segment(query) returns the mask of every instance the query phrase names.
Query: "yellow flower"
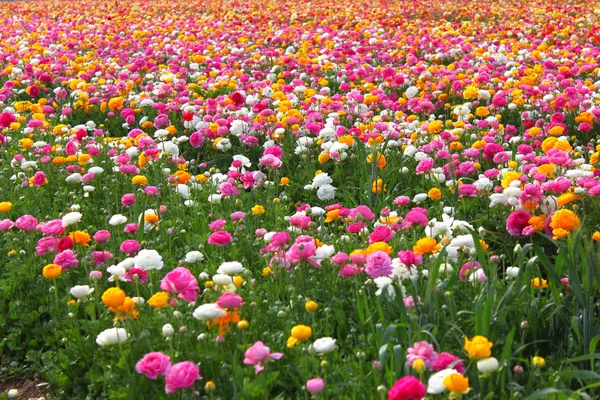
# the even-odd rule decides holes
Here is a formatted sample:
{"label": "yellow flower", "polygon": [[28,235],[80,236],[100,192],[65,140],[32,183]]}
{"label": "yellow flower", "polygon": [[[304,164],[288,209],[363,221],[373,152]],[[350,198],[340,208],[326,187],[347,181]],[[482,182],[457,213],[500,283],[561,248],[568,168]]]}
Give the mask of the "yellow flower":
{"label": "yellow flower", "polygon": [[297,325],[292,328],[291,332],[291,336],[287,339],[287,347],[292,348],[299,342],[305,341],[309,339],[312,335],[312,328],[308,326],[304,325]]}
{"label": "yellow flower", "polygon": [[148,183],[148,179],[145,176],[141,175],[137,175],[133,177],[131,182],[135,185],[144,185]]}
{"label": "yellow flower", "polygon": [[364,252],[367,256],[377,251],[382,251],[388,254],[389,255],[393,252],[393,248],[390,245],[385,242],[375,242],[371,244],[370,244]]}
{"label": "yellow flower", "polygon": [[334,210],[327,211],[326,216],[325,223],[329,223],[334,221],[340,218],[339,213],[340,210],[338,209],[332,209]]}
{"label": "yellow flower", "polygon": [[479,117],[485,117],[489,115],[490,113],[488,109],[485,107],[481,106],[477,108],[475,114]]}
{"label": "yellow flower", "polygon": [[384,181],[380,178],[375,181],[372,182],[372,192],[376,194],[380,194],[385,191],[386,191],[386,186],[384,186],[383,182]]}
{"label": "yellow flower", "polygon": [[161,291],[163,292],[158,292],[151,296],[148,302],[149,305],[154,308],[164,308],[168,306],[169,299],[169,295],[168,292],[167,292]]}
{"label": "yellow flower", "polygon": [[493,343],[489,342],[487,338],[483,336],[475,336],[471,341],[465,336],[465,343],[464,348],[468,354],[471,359],[476,358],[486,358],[491,356],[491,350]]}
{"label": "yellow flower", "polygon": [[547,280],[541,279],[536,277],[531,280],[532,286],[536,289],[543,289],[547,288]]}
{"label": "yellow flower", "polygon": [[216,390],[216,386],[214,382],[212,381],[207,381],[205,385],[205,389],[206,393],[211,394]]}
{"label": "yellow flower", "polygon": [[90,235],[86,232],[82,231],[74,231],[68,234],[68,236],[72,239],[74,244],[80,244],[87,247],[88,246],[91,239]]}
{"label": "yellow flower", "polygon": [[320,164],[323,164],[330,160],[330,155],[328,152],[324,152],[320,154],[319,153],[318,160]]}
{"label": "yellow flower", "polygon": [[265,208],[261,205],[255,205],[255,206],[251,208],[253,215],[261,215],[265,213]]}
{"label": "yellow flower", "polygon": [[9,212],[12,207],[12,203],[10,202],[0,202],[0,213]]}
{"label": "yellow flower", "polygon": [[592,234],[592,239],[598,242],[600,242],[600,231],[595,231],[593,235]]}
{"label": "yellow flower", "polygon": [[249,324],[246,320],[242,320],[237,323],[238,329],[243,330],[247,328],[248,328]]}
{"label": "yellow flower", "polygon": [[48,279],[52,279],[56,278],[60,275],[62,271],[62,267],[60,265],[54,264],[47,264],[43,269],[43,276]]}
{"label": "yellow flower", "polygon": [[432,200],[440,200],[442,197],[442,193],[440,189],[436,188],[433,188],[428,191],[428,197]]}
{"label": "yellow flower", "polygon": [[569,210],[563,209],[564,210],[559,210],[554,213],[551,219],[550,226],[553,230],[553,235],[560,237],[564,237],[571,231],[579,228],[580,224],[580,220],[576,214]]}
{"label": "yellow flower", "polygon": [[109,100],[108,105],[111,111],[120,110],[123,108],[123,98],[121,97],[114,97]]}
{"label": "yellow flower", "polygon": [[417,243],[413,246],[413,250],[416,254],[437,253],[440,249],[442,245],[437,243],[436,239],[427,237],[425,237],[415,242]]}
{"label": "yellow flower", "polygon": [[282,177],[280,180],[280,182],[282,186],[286,186],[290,183],[290,179],[287,177]]}
{"label": "yellow flower", "polygon": [[103,303],[108,307],[118,307],[122,305],[125,301],[126,296],[124,291],[117,287],[111,287],[104,292],[101,298]]}
{"label": "yellow flower", "polygon": [[450,391],[452,392],[451,398],[457,397],[456,394],[461,395],[466,393],[470,390],[469,385],[469,379],[461,374],[457,373],[446,376],[443,381],[443,385]]}
{"label": "yellow flower", "polygon": [[464,99],[467,100],[473,99],[477,99],[479,95],[479,90],[476,86],[470,85],[464,90],[463,95]]}
{"label": "yellow flower", "polygon": [[536,367],[540,368],[544,366],[545,364],[545,359],[541,357],[537,356],[534,356],[532,360],[532,364]]}
{"label": "yellow flower", "polygon": [[426,366],[424,360],[420,358],[417,358],[413,363],[412,368],[418,373],[419,373],[423,372],[426,368]]}
{"label": "yellow flower", "polygon": [[265,267],[264,269],[263,267],[262,273],[263,277],[267,277],[268,276],[272,273],[272,269],[269,267]]}
{"label": "yellow flower", "polygon": [[240,276],[235,276],[233,279],[233,284],[234,282],[235,286],[240,287],[243,285],[244,281],[244,279]]}
{"label": "yellow flower", "polygon": [[518,172],[514,171],[508,171],[503,175],[501,184],[504,189],[508,188],[511,182],[520,179],[520,178],[522,174]]}
{"label": "yellow flower", "polygon": [[310,300],[305,303],[305,309],[309,312],[313,312],[317,310],[318,306],[318,304],[314,301]]}

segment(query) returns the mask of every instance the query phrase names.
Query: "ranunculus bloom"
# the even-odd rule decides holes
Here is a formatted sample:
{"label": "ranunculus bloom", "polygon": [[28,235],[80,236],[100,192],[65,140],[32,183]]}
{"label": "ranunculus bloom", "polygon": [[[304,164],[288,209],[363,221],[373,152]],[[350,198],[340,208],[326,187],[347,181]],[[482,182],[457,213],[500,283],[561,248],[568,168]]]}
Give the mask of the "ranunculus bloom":
{"label": "ranunculus bloom", "polygon": [[450,368],[451,364],[456,363],[451,367],[460,373],[464,373],[465,371],[464,363],[460,359],[460,358],[450,353],[444,352],[439,354],[435,360],[431,365],[432,371],[437,372]]}
{"label": "ranunculus bloom", "polygon": [[177,267],[166,275],[161,282],[160,288],[178,296],[180,298],[187,302],[197,301],[198,292],[200,291],[197,280],[186,267]]}
{"label": "ranunculus bloom", "polygon": [[165,379],[165,391],[167,395],[175,392],[180,389],[190,388],[194,386],[196,380],[202,379],[199,372],[199,367],[191,361],[183,361],[172,366]]}
{"label": "ranunculus bloom", "polygon": [[136,363],[135,368],[138,373],[146,375],[150,379],[154,380],[160,375],[167,375],[171,368],[171,363],[170,358],[166,355],[160,352],[152,352],[147,354],[140,360]]}
{"label": "ranunculus bloom", "polygon": [[523,234],[524,229],[528,227],[531,216],[528,212],[522,210],[518,210],[510,214],[506,222],[506,230],[513,236],[522,237],[526,236]]}
{"label": "ranunculus bloom", "polygon": [[392,387],[388,392],[388,400],[419,400],[425,398],[427,394],[426,386],[418,379],[412,376],[405,376],[396,381]]}
{"label": "ranunculus bloom", "polygon": [[120,246],[120,250],[131,255],[137,253],[137,252],[140,248],[140,244],[135,240],[129,239],[131,240],[126,240],[122,242]]}
{"label": "ranunculus bloom", "polygon": [[366,266],[365,270],[368,275],[372,278],[377,278],[383,276],[387,276],[391,274],[392,270],[392,261],[388,254],[382,251],[377,251],[367,256],[366,262]]}
{"label": "ranunculus bloom", "polygon": [[30,215],[24,215],[20,217],[15,221],[15,225],[19,230],[27,232],[34,231],[36,228],[38,224],[37,220],[32,216]]}
{"label": "ranunculus bloom", "polygon": [[409,364],[412,368],[413,363],[418,359],[422,359],[427,367],[430,368],[433,362],[436,358],[437,354],[434,350],[433,346],[426,341],[420,341],[414,343],[412,347],[408,348],[408,353],[406,357]]}
{"label": "ranunculus bloom", "polygon": [[269,359],[278,360],[283,356],[283,353],[271,353],[269,347],[265,346],[262,341],[258,341],[245,351],[244,365],[255,365],[255,374],[260,373],[264,368],[262,364],[265,361]]}
{"label": "ranunculus bloom", "polygon": [[218,306],[225,309],[232,309],[239,308],[243,303],[243,298],[240,296],[233,293],[223,293],[217,301]]}
{"label": "ranunculus bloom", "polygon": [[230,243],[233,239],[231,235],[231,234],[226,231],[221,230],[211,234],[208,239],[208,244],[213,244],[219,246],[225,246]]}

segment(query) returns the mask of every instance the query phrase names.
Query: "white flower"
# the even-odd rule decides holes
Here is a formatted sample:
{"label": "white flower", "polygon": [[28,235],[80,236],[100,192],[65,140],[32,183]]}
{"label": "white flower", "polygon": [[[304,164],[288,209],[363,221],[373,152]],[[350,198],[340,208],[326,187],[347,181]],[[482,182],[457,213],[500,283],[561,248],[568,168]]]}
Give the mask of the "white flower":
{"label": "white flower", "polygon": [[512,278],[516,278],[518,275],[520,270],[519,267],[508,267],[506,271],[507,276]]}
{"label": "white flower", "polygon": [[185,263],[188,264],[203,261],[204,257],[204,256],[201,252],[197,251],[191,251],[186,254],[185,259]]}
{"label": "white flower", "polygon": [[70,290],[71,295],[78,299],[84,298],[94,291],[94,288],[91,288],[87,285],[77,285],[73,287]]}
{"label": "white flower", "polygon": [[145,249],[140,251],[134,259],[135,266],[141,268],[146,271],[155,269],[160,270],[164,265],[162,258],[157,251]]}
{"label": "white flower", "polygon": [[193,313],[193,317],[200,320],[205,321],[214,319],[223,316],[227,314],[224,310],[215,303],[207,303],[209,304],[204,304],[195,309]]}
{"label": "white flower", "polygon": [[182,184],[178,184],[176,187],[177,192],[186,200],[189,199],[190,193],[190,188],[186,185]]}
{"label": "white flower", "polygon": [[220,274],[213,275],[212,279],[215,284],[221,286],[226,286],[231,285],[233,281],[231,277],[228,275],[223,274],[219,273]]}
{"label": "white flower", "polygon": [[444,379],[448,376],[454,374],[459,374],[455,369],[445,369],[434,374],[429,378],[428,383],[427,393],[432,394],[440,394],[444,392],[446,388],[443,384]]}
{"label": "white flower", "polygon": [[312,258],[315,260],[322,260],[330,258],[334,253],[335,251],[334,246],[330,245],[324,245],[322,246],[317,248],[316,253]]}
{"label": "white flower", "polygon": [[66,178],[65,181],[69,183],[78,183],[82,182],[82,175],[78,173],[73,173]]}
{"label": "white flower", "polygon": [[489,357],[491,358],[486,358],[481,360],[477,362],[477,367],[479,371],[483,374],[486,374],[494,372],[498,370],[499,368],[499,363],[497,359],[493,357]]}
{"label": "white flower", "polygon": [[316,353],[319,354],[324,354],[332,352],[335,348],[336,340],[330,337],[324,337],[319,339],[318,339],[314,342],[312,346]]}
{"label": "white flower", "polygon": [[127,341],[129,337],[129,335],[124,328],[110,328],[105,330],[98,335],[96,339],[97,344],[103,347],[119,343],[123,343]]}
{"label": "white flower", "polygon": [[107,272],[111,274],[111,276],[108,280],[111,282],[117,281],[118,280],[122,280],[122,278],[125,274],[126,272],[125,268],[122,267],[117,265],[114,265],[107,268]]}
{"label": "white flower", "polygon": [[374,283],[377,285],[378,289],[375,294],[379,296],[384,292],[382,291],[387,290],[388,295],[392,297],[392,298],[395,297],[395,290],[393,286],[392,285],[392,279],[388,277],[384,276],[373,279]]}
{"label": "white flower", "polygon": [[112,216],[109,221],[109,224],[113,226],[117,226],[127,222],[127,218],[121,214],[116,214]]}
{"label": "white flower", "polygon": [[429,196],[425,193],[421,193],[416,195],[415,195],[413,199],[413,202],[418,203],[425,201],[428,197]]}
{"label": "white flower", "polygon": [[218,274],[233,275],[235,275],[241,273],[243,269],[243,265],[236,261],[232,261],[234,262],[225,262],[220,265],[217,271]]}
{"label": "white flower", "polygon": [[321,200],[330,200],[334,198],[336,189],[335,187],[329,184],[327,184],[318,188],[317,195],[317,197]]}
{"label": "white flower", "polygon": [[407,89],[405,94],[407,99],[410,99],[414,97],[419,93],[419,89],[415,86],[412,86]]}
{"label": "white flower", "polygon": [[126,271],[130,271],[128,270],[135,265],[135,261],[134,258],[130,257],[129,257],[117,264],[117,268],[118,267],[124,268]]}
{"label": "white flower", "polygon": [[333,181],[329,176],[327,173],[322,173],[318,175],[316,175],[313,179],[312,186],[316,187],[320,187],[329,184],[331,184]]}
{"label": "white flower", "polygon": [[212,203],[216,203],[220,202],[221,198],[222,197],[218,194],[210,194],[208,198],[208,202]]}
{"label": "white flower", "polygon": [[170,337],[174,335],[175,331],[172,325],[170,324],[164,324],[162,328],[162,332],[163,336],[168,337]]}
{"label": "white flower", "polygon": [[66,214],[66,215],[62,217],[62,223],[63,227],[67,227],[81,221],[82,217],[82,214],[78,212],[71,212]]}

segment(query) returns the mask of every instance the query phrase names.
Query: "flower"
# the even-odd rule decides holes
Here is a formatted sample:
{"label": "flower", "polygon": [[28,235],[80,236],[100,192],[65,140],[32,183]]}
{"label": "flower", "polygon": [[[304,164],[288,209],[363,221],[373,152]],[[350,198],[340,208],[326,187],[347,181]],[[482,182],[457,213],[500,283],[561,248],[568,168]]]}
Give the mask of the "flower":
{"label": "flower", "polygon": [[571,211],[566,209],[562,209],[557,211],[552,215],[550,225],[552,229],[552,234],[556,237],[560,238],[564,237],[568,235],[570,231],[578,229],[580,225],[580,221],[577,215]]}
{"label": "flower", "polygon": [[319,354],[324,354],[332,352],[335,348],[336,340],[330,337],[325,337],[318,339],[316,339],[312,346],[316,353]]}
{"label": "flower", "polygon": [[311,312],[317,311],[318,305],[315,301],[309,300],[305,303],[305,307],[306,311]]}
{"label": "flower", "polygon": [[161,255],[155,250],[142,249],[134,258],[134,265],[137,267],[147,271],[155,269],[158,270],[162,269],[164,265]]}
{"label": "flower", "polygon": [[190,388],[194,386],[196,380],[202,379],[199,373],[199,367],[194,363],[190,361],[183,361],[172,366],[165,379],[165,393],[170,394],[180,389]]}
{"label": "flower", "polygon": [[307,390],[311,393],[316,393],[320,392],[324,390],[325,384],[324,380],[321,378],[313,378],[315,379],[311,379],[306,382],[306,386]]}
{"label": "flower", "polygon": [[446,377],[450,375],[458,373],[455,369],[445,369],[430,376],[428,382],[427,393],[434,395],[443,393],[446,389],[446,387],[443,383]]}
{"label": "flower", "polygon": [[81,220],[83,216],[81,213],[77,212],[72,212],[65,214],[62,218],[62,223],[64,227],[67,227],[81,221]]}
{"label": "flower", "polygon": [[167,375],[171,368],[171,363],[170,358],[166,355],[160,352],[151,352],[146,354],[143,358],[136,363],[135,369],[139,374],[143,374],[150,379],[154,380],[160,375]]}
{"label": "flower", "polygon": [[417,241],[413,248],[413,252],[416,254],[437,253],[441,247],[434,238],[425,237]]}
{"label": "flower", "polygon": [[217,303],[218,306],[224,309],[235,309],[240,307],[243,303],[243,298],[240,296],[233,293],[228,293],[223,294],[218,298]]}
{"label": "flower", "polygon": [[84,246],[88,247],[91,240],[91,239],[90,235],[86,232],[82,231],[74,231],[68,234],[69,238],[73,241],[74,244],[80,244]]}
{"label": "flower", "polygon": [[193,315],[194,318],[204,321],[215,319],[219,317],[227,315],[225,311],[215,303],[208,303],[200,306],[194,310]]}
{"label": "flower", "polygon": [[48,279],[52,279],[56,278],[61,275],[62,268],[60,265],[54,264],[53,263],[45,266],[42,273],[44,277]]}
{"label": "flower", "polygon": [[204,257],[204,256],[201,252],[197,251],[191,251],[187,253],[186,254],[184,262],[187,264],[189,264],[203,261]]}
{"label": "flower", "polygon": [[372,278],[377,278],[383,276],[389,276],[392,272],[392,261],[386,252],[382,251],[375,251],[367,256],[366,262],[366,266],[365,270],[368,275]]}
{"label": "flower", "polygon": [[477,367],[479,371],[483,374],[488,374],[497,371],[499,368],[499,363],[497,359],[493,357],[489,357],[489,358],[482,359],[477,362]]}
{"label": "flower", "polygon": [[406,376],[397,380],[387,394],[388,396],[388,400],[419,400],[425,398],[427,394],[426,386],[417,378],[412,376]]}
{"label": "flower", "polygon": [[468,354],[471,359],[476,358],[485,358],[491,356],[491,350],[493,343],[489,342],[487,338],[483,336],[474,336],[472,340],[470,340],[466,337],[464,338],[465,340],[464,348]]}
{"label": "flower", "polygon": [[408,348],[407,355],[406,357],[409,365],[412,367],[414,362],[418,359],[422,359],[427,367],[431,369],[431,365],[436,358],[437,354],[434,349],[433,346],[426,341],[420,341],[414,343],[412,347]]}
{"label": "flower", "polygon": [[431,365],[431,370],[437,372],[450,368],[456,369],[455,370],[460,373],[464,373],[465,371],[464,363],[462,362],[460,358],[450,353],[444,352],[439,354],[435,360]]}
{"label": "flower", "polygon": [[209,236],[208,240],[208,244],[212,244],[214,245],[221,246],[219,247],[225,246],[230,243],[233,239],[231,235],[231,234],[226,231],[222,230],[216,232],[214,232]]}
{"label": "flower", "polygon": [[539,356],[534,356],[532,359],[532,363],[535,367],[540,368],[544,366],[545,364],[545,359]]}
{"label": "flower", "polygon": [[129,337],[129,335],[124,328],[118,328],[110,328],[105,330],[98,335],[96,339],[97,344],[103,347],[119,343],[123,343],[127,341]]}
{"label": "flower", "polygon": [[304,325],[297,325],[292,328],[291,332],[291,336],[287,339],[287,347],[292,348],[299,342],[305,341],[309,339],[312,335],[312,328],[308,326]]}
{"label": "flower", "polygon": [[230,275],[230,276],[238,274],[242,272],[243,270],[243,265],[236,261],[232,261],[234,262],[225,262],[221,264],[217,270],[217,273],[221,274]]}
{"label": "flower", "polygon": [[89,285],[77,285],[73,287],[70,290],[71,295],[77,298],[78,299],[84,298],[86,297],[94,291],[94,288],[90,288]]}
{"label": "flower", "polygon": [[0,213],[9,212],[12,207],[12,203],[10,202],[0,202]]}
{"label": "flower", "polygon": [[114,308],[121,306],[124,302],[126,297],[125,292],[121,289],[117,287],[111,287],[105,291],[102,295],[102,301],[107,307]]}
{"label": "flower", "polygon": [[269,347],[265,346],[262,341],[256,341],[251,347],[247,349],[245,353],[245,357],[243,363],[246,365],[255,365],[255,374],[260,373],[264,368],[262,364],[265,361],[269,359],[278,360],[283,356],[283,353],[271,353]]}
{"label": "flower", "polygon": [[148,301],[148,303],[151,307],[156,308],[163,308],[168,306],[169,298],[169,296],[168,292],[158,292],[153,295],[152,295]]}
{"label": "flower", "polygon": [[531,219],[531,215],[527,212],[522,210],[518,210],[510,214],[506,222],[506,228],[509,233],[513,236],[518,237],[526,237],[524,230],[529,227],[529,220]]}
{"label": "flower", "polygon": [[443,385],[452,393],[450,397],[454,398],[458,395],[466,394],[470,389],[469,384],[469,379],[461,374],[457,373],[446,376],[443,381]]}
{"label": "flower", "polygon": [[182,267],[178,267],[168,273],[162,280],[160,284],[160,288],[167,291],[172,294],[177,294],[179,298],[180,298],[187,302],[196,301],[198,296],[199,288],[197,279],[195,278],[187,268]]}
{"label": "flower", "polygon": [[534,277],[531,281],[532,286],[536,289],[543,289],[547,288],[547,280],[541,279],[537,277],[535,279]]}
{"label": "flower", "polygon": [[254,216],[255,215],[261,215],[265,213],[265,208],[261,205],[256,205],[252,207],[251,210]]}

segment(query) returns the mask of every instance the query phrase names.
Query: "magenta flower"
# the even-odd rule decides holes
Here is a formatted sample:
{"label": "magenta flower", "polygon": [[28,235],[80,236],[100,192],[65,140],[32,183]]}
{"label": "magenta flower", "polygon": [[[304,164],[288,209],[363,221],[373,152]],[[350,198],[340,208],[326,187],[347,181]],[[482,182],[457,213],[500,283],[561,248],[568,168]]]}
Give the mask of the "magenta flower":
{"label": "magenta flower", "polygon": [[111,236],[110,232],[106,230],[99,230],[93,235],[93,239],[97,242],[101,243],[105,242],[109,240]]}
{"label": "magenta flower", "polygon": [[208,244],[211,244],[222,247],[225,246],[230,243],[233,239],[231,235],[231,234],[226,231],[222,230],[214,232],[209,236],[208,240]]}
{"label": "magenta flower", "polygon": [[64,250],[56,255],[53,261],[53,263],[61,266],[63,273],[67,271],[71,268],[77,267],[79,262],[75,254],[72,250]]}
{"label": "magenta flower", "polygon": [[255,374],[257,374],[264,370],[263,362],[269,359],[278,360],[283,356],[283,353],[271,353],[269,347],[265,346],[262,341],[258,341],[251,346],[251,347],[247,349],[245,353],[245,357],[243,363],[246,365],[255,365]]}
{"label": "magenta flower", "polygon": [[130,239],[122,242],[120,246],[120,250],[130,255],[137,253],[141,246],[140,245],[136,240]]}
{"label": "magenta flower", "polygon": [[391,228],[385,225],[381,225],[376,228],[373,231],[369,236],[369,243],[371,244],[377,242],[386,242],[390,240],[390,239],[394,237],[395,233]]}
{"label": "magenta flower", "polygon": [[20,217],[15,221],[15,225],[19,230],[27,232],[33,231],[37,228],[38,222],[33,216],[29,215],[24,215]]}
{"label": "magenta flower", "polygon": [[243,298],[240,296],[233,293],[224,293],[218,298],[217,303],[218,306],[225,309],[233,309],[241,307],[243,303]]}
{"label": "magenta flower", "polygon": [[525,236],[523,232],[525,228],[529,227],[529,220],[532,216],[527,212],[522,210],[518,210],[510,214],[506,222],[506,229],[512,236],[521,237]]}
{"label": "magenta flower", "polygon": [[187,268],[183,267],[177,267],[166,275],[161,281],[160,288],[178,296],[180,298],[187,302],[197,301],[198,292],[200,291],[197,280]]}
{"label": "magenta flower", "polygon": [[160,375],[167,375],[171,369],[171,363],[170,358],[166,355],[160,352],[152,352],[147,354],[140,360],[135,364],[135,369],[139,374],[143,374],[150,379],[154,380]]}
{"label": "magenta flower", "polygon": [[388,400],[419,400],[425,398],[427,395],[427,388],[420,380],[412,376],[405,376],[396,381],[392,387],[388,392]]}
{"label": "magenta flower", "polygon": [[453,363],[458,362],[451,367],[461,374],[465,372],[465,368],[463,363],[460,358],[450,353],[444,352],[439,354],[435,360],[431,365],[431,370],[435,372],[441,371],[450,367]]}
{"label": "magenta flower", "polygon": [[172,366],[165,379],[165,391],[167,395],[175,392],[180,389],[192,388],[197,380],[202,379],[199,372],[199,367],[191,361],[183,361]]}

